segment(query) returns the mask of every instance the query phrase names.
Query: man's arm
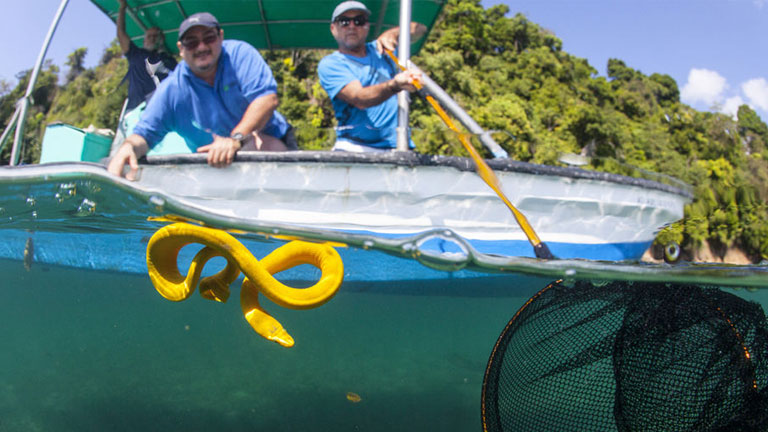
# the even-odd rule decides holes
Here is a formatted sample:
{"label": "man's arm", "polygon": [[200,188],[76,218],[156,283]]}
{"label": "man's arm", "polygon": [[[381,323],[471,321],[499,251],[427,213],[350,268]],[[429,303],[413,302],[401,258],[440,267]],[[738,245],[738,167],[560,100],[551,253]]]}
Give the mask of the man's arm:
{"label": "man's arm", "polygon": [[[394,51],[398,44],[400,31],[399,27],[394,27],[383,32],[377,39],[377,49],[379,53],[383,53],[384,49]],[[425,34],[427,29],[426,26],[420,23],[412,22],[410,26],[411,40],[412,42],[417,40]]]}
{"label": "man's arm", "polygon": [[416,90],[413,84],[414,81],[420,79],[421,74],[414,71],[405,71],[398,74],[393,78],[385,82],[365,87],[357,80],[351,82],[341,89],[337,95],[343,101],[354,106],[359,109],[366,109],[380,104],[399,92],[399,91],[404,90],[411,92]]}
{"label": "man's arm", "polygon": [[136,179],[136,175],[138,171],[138,159],[145,155],[148,151],[148,145],[145,139],[141,136],[137,134],[131,134],[124,142],[115,154],[111,159],[108,165],[108,172],[119,177],[123,175],[123,169],[126,163],[130,165],[130,169],[125,178],[132,181]]}
{"label": "man's arm", "polygon": [[272,93],[257,98],[251,102],[241,120],[230,133],[241,133],[247,135],[255,131],[259,131],[264,128],[269,120],[272,116],[274,111],[279,106],[279,100],[276,94]]}
{"label": "man's arm", "polygon": [[[414,81],[420,79],[420,74],[413,71],[405,71],[398,74],[392,79],[386,82],[366,87],[363,87],[359,81],[353,81],[340,90],[337,96],[345,102],[354,106],[359,109],[366,109],[380,104],[403,89],[412,92],[416,90],[413,84]],[[382,53],[383,49],[394,50],[397,45],[400,31],[398,26],[384,32],[377,39],[377,50]],[[412,22],[410,27],[412,40],[416,40],[426,33],[426,28],[423,24]]]}
{"label": "man's arm", "polygon": [[[246,137],[250,137],[253,132],[257,132],[264,128],[279,104],[278,98],[276,94],[272,93],[254,99],[249,105],[240,121],[231,132],[231,135],[239,133]],[[197,152],[208,152],[208,164],[217,167],[223,167],[231,164],[237,151],[241,148],[241,143],[237,140],[227,137],[214,136],[214,141],[210,144],[198,148]]]}
{"label": "man's arm", "polygon": [[126,32],[125,16],[126,14],[127,0],[119,0],[119,9],[117,19],[117,37],[123,54],[126,54],[129,50],[131,41],[130,38]]}

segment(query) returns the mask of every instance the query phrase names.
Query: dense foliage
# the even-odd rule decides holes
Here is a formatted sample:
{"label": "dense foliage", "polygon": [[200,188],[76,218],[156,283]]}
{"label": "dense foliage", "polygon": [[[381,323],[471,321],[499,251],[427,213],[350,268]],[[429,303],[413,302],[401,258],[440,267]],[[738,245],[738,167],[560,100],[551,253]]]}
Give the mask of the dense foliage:
{"label": "dense foliage", "polygon": [[[694,186],[695,200],[686,207],[685,219],[661,231],[657,243],[679,242],[689,254],[706,243],[722,254],[728,246],[740,246],[754,259],[768,258],[768,126],[745,104],[738,109],[738,121],[719,113],[700,112],[680,102],[678,84],[668,75],[657,73],[646,75],[617,59],[608,60],[607,77],[601,77],[587,61],[564,52],[560,38],[518,14],[509,18],[507,6],[500,5],[484,9],[478,0],[450,0],[415,61],[486,129],[496,131],[494,137],[514,159],[558,166],[561,154],[576,153],[590,158],[586,168],[635,175],[651,172],[674,176]],[[45,124],[59,120],[79,126],[115,127],[125,95],[125,86],[119,86],[127,66],[114,42],[106,51],[99,65],[91,70],[82,67],[83,50],[70,55],[65,85],[57,86],[59,68],[49,64],[42,73],[26,128],[24,162],[34,162],[39,156],[39,142]],[[320,86],[316,74],[317,62],[329,52],[277,51],[263,53],[277,77],[282,111],[297,129],[299,142],[303,149],[328,149],[332,144],[335,121],[329,98]],[[414,97],[411,122],[418,152],[463,155],[463,151],[428,105]],[[6,84],[0,103],[0,124],[6,124],[26,86],[28,71],[19,74],[19,85],[11,91]],[[0,156],[8,161],[7,147]]]}
{"label": "dense foliage", "polygon": [[[41,141],[47,125],[56,122],[62,122],[83,128],[93,125],[99,128],[115,128],[121,112],[124,100],[127,96],[127,86],[120,84],[127,70],[127,63],[123,58],[116,39],[104,52],[97,66],[92,69],[84,68],[83,61],[88,49],[79,48],[70,54],[66,64],[68,71],[63,85],[59,85],[59,68],[48,61],[42,69],[32,96],[24,132],[22,163],[36,163],[40,159]],[[0,85],[0,89],[5,89],[0,97],[0,124],[4,130],[14,112],[17,101],[25,95],[31,70],[27,70],[17,74],[18,84],[13,90],[8,90],[7,82]],[[10,145],[6,144],[0,156],[3,164],[7,164],[10,158]]]}

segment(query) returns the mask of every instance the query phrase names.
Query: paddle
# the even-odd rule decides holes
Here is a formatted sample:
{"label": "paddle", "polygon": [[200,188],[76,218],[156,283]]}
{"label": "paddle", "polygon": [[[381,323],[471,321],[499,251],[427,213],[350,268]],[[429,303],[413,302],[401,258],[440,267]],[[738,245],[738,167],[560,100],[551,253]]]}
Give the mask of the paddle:
{"label": "paddle", "polygon": [[[537,258],[550,259],[555,259],[546,244],[542,242],[524,215],[517,209],[512,204],[503,192],[499,181],[496,175],[479,154],[469,141],[466,134],[461,133],[447,114],[434,98],[430,95],[426,93],[425,98],[435,110],[448,128],[457,133],[460,141],[475,163],[479,175],[496,193],[499,197],[512,212],[518,224],[525,234],[532,245]],[[391,57],[393,61],[401,70],[405,71],[406,69],[398,60],[390,50],[385,50],[387,54]],[[420,90],[424,87],[419,81],[414,81],[414,86]]]}

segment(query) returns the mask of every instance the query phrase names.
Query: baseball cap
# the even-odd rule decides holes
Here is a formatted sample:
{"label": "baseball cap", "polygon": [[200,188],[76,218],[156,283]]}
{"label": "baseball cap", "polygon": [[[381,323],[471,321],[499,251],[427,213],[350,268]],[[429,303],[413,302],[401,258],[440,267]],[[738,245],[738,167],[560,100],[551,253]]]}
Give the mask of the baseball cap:
{"label": "baseball cap", "polygon": [[219,27],[219,24],[216,18],[211,14],[207,12],[200,12],[189,16],[182,22],[179,28],[179,34],[178,39],[181,40],[185,33],[191,28],[195,26],[202,26],[210,28]]}
{"label": "baseball cap", "polygon": [[371,12],[364,4],[358,1],[344,1],[337,6],[334,10],[332,17],[332,21],[335,21],[337,17],[348,11],[353,10],[360,10],[365,12],[366,16],[370,16]]}

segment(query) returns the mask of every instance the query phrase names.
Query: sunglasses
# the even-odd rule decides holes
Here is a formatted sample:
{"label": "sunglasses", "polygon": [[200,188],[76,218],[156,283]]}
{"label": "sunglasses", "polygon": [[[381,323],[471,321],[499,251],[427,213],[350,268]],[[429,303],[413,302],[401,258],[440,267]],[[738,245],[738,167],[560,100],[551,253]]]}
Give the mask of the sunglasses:
{"label": "sunglasses", "polygon": [[209,45],[217,41],[219,36],[218,32],[214,33],[209,33],[204,35],[202,39],[198,39],[193,37],[185,38],[181,40],[181,43],[184,48],[190,50],[196,48],[201,42],[207,45]]}
{"label": "sunglasses", "polygon": [[337,18],[334,22],[338,24],[342,27],[348,27],[353,21],[356,27],[361,27],[368,23],[368,18],[364,15],[359,15],[354,17],[348,17],[342,16]]}

